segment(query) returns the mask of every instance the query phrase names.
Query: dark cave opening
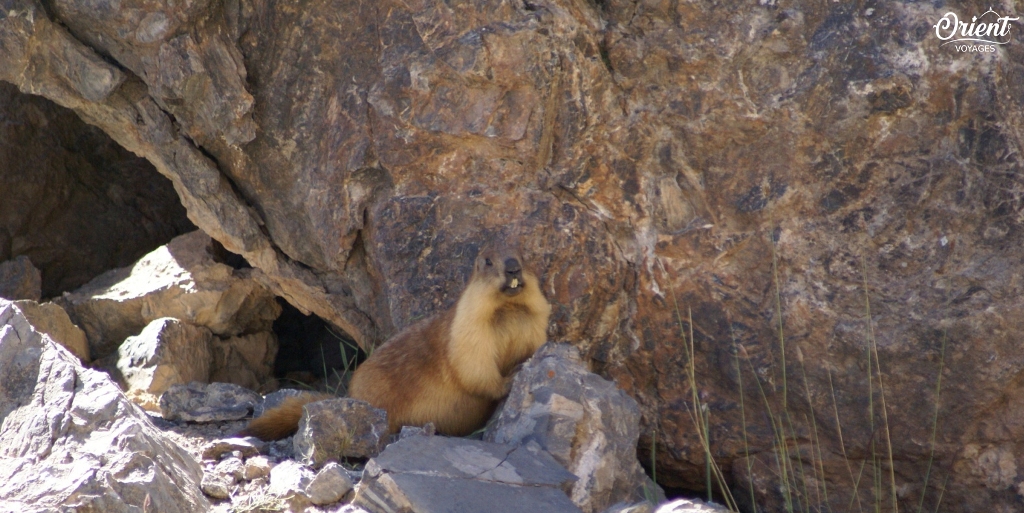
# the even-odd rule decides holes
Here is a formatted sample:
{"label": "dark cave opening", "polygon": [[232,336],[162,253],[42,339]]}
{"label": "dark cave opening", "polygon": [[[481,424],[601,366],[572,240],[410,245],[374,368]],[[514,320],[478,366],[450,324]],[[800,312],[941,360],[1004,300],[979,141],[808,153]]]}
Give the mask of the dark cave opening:
{"label": "dark cave opening", "polygon": [[277,298],[283,312],[274,323],[273,330],[278,338],[278,352],[274,367],[274,374],[282,388],[314,388],[339,394],[344,392],[351,373],[366,358],[366,354],[350,336],[314,314],[306,315],[283,299]]}
{"label": "dark cave opening", "polygon": [[[46,300],[74,290],[106,271],[134,264],[138,259],[177,236],[197,229],[188,217],[169,179],[159,174],[151,163],[123,148],[100,129],[82,121],[76,113],[45,98],[20,92],[14,85],[0,81],[0,264],[16,259],[20,270],[26,256],[41,276],[41,290],[37,288],[38,297],[7,297],[11,299]],[[273,325],[279,348],[273,371],[280,387],[343,391],[348,373],[367,357],[352,338],[315,315],[305,315],[279,297],[282,313]],[[238,270],[250,267],[247,261],[214,241],[215,259]],[[5,296],[4,274],[0,268],[0,298]],[[25,291],[24,285],[12,290]]]}
{"label": "dark cave opening", "polygon": [[124,149],[98,128],[85,123],[72,111],[41,97],[22,93],[13,85],[0,81],[0,263],[25,255],[41,273],[41,298],[51,298],[78,287],[107,270],[128,265],[178,235],[195,230],[169,180],[158,173],[152,164]]}
{"label": "dark cave opening", "polygon": [[[274,362],[274,377],[279,388],[315,389],[343,394],[352,371],[368,356],[348,334],[314,314],[306,315],[279,296],[276,300],[281,308],[281,315],[273,322],[272,330],[277,337],[278,349]],[[241,256],[231,252],[214,239],[213,244],[215,260],[237,269],[251,268],[250,264]]]}

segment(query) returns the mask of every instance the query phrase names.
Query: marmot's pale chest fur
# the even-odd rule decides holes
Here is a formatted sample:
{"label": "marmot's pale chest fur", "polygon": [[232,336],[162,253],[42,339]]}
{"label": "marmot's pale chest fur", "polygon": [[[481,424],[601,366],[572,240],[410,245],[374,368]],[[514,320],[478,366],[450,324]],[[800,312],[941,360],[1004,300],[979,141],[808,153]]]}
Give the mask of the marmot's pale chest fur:
{"label": "marmot's pale chest fur", "polygon": [[[472,277],[454,306],[441,313],[412,325],[377,348],[352,376],[348,395],[387,411],[390,432],[395,432],[405,425],[422,425],[432,421],[440,433],[459,436],[468,434],[481,427],[490,416],[497,401],[508,393],[513,369],[530,356],[544,343],[551,307],[542,294],[537,277],[522,267],[522,259],[516,252],[500,248],[483,250],[476,259]],[[251,422],[241,434],[268,439],[280,438],[295,432],[304,404],[324,398],[323,394],[310,394],[288,400]]]}

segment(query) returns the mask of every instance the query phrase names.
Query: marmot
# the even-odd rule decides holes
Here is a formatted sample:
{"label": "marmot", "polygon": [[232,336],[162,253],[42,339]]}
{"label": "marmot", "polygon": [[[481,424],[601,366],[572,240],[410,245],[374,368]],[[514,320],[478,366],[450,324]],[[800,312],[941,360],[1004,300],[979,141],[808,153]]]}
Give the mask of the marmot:
{"label": "marmot", "polygon": [[[516,252],[505,248],[484,249],[477,258],[471,279],[454,306],[439,314],[408,327],[377,348],[356,370],[349,385],[349,395],[387,411],[390,432],[395,432],[405,425],[422,425],[432,421],[440,433],[456,436],[467,435],[482,426],[490,416],[498,400],[508,393],[513,369],[533,354],[545,341],[551,307],[541,292],[537,276],[522,268],[522,260]],[[308,394],[287,400],[250,423],[240,434],[271,440],[287,436],[295,431],[305,404],[325,398],[324,394]]]}

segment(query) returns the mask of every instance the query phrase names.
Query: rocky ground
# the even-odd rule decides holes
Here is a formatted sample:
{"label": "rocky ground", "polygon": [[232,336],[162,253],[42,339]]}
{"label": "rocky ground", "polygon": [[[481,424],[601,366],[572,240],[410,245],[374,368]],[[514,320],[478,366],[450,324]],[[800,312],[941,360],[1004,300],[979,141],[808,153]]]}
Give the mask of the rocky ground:
{"label": "rocky ground", "polygon": [[[236,436],[249,417],[300,391],[283,389],[263,396],[245,386],[267,382],[278,339],[268,328],[281,309],[247,269],[235,269],[220,260],[215,243],[199,231],[177,237],[129,267],[113,270],[50,303],[0,300],[0,365],[11,378],[0,384],[0,501],[32,512],[54,507],[130,511],[138,507],[160,511],[290,511],[325,512],[430,511],[442,506],[462,511],[632,512],[649,512],[664,499],[663,491],[645,475],[636,457],[640,417],[636,402],[610,382],[590,371],[571,345],[549,343],[520,368],[502,408],[476,439],[434,436],[431,427],[404,429],[400,437],[388,437],[384,412],[354,399],[336,398],[309,404],[295,436],[271,443]],[[0,296],[38,295],[38,270],[17,261],[3,273]]]}
{"label": "rocky ground", "polygon": [[[231,437],[247,423],[243,420],[211,423],[167,422],[159,417],[153,417],[154,424],[162,430],[169,440],[186,451],[200,465],[204,464],[203,451],[216,441]],[[238,487],[233,490],[231,498],[218,500],[211,497],[212,511],[246,511],[243,505],[258,504],[268,496],[269,484],[265,478],[240,482]],[[269,465],[281,461],[268,458]],[[254,508],[248,511],[258,511]],[[211,470],[214,465],[209,465]]]}
{"label": "rocky ground", "polygon": [[[89,339],[90,364],[118,373],[117,347],[166,315],[191,327],[154,326],[145,334],[194,335],[189,351],[210,353],[208,368],[176,368],[179,378],[207,372],[209,381],[260,380],[273,347],[265,325],[277,297],[369,346],[452,302],[482,241],[517,241],[554,307],[549,338],[578,346],[588,366],[620,387],[640,406],[643,461],[656,461],[659,480],[675,488],[704,489],[710,451],[725,482],[764,510],[784,511],[796,501],[837,512],[856,502],[878,510],[1015,511],[1024,492],[1024,388],[1024,304],[1024,30],[1018,1],[724,0],[709,2],[518,0],[435,2],[408,0],[192,1],[5,0],[0,18],[0,122],[0,259],[28,256],[42,273],[43,297],[59,299]],[[125,266],[193,225],[240,259],[223,261],[267,290],[213,287],[224,309],[150,309],[146,300],[85,299],[72,293],[103,270]],[[1007,21],[991,52],[969,52],[945,43],[938,22],[949,18]],[[167,376],[138,367],[126,377],[155,395]],[[265,305],[236,332],[223,323],[247,301]],[[121,319],[109,325],[89,324],[90,310]],[[859,479],[856,468],[887,479]]]}
{"label": "rocky ground", "polygon": [[[274,443],[264,444],[252,439],[232,439],[232,435],[245,425],[246,420],[201,423],[166,421],[154,414],[151,418],[171,442],[182,448],[202,466],[207,475],[217,474],[234,459],[244,459],[244,476],[232,485],[229,498],[208,497],[211,512],[258,512],[301,511],[305,513],[358,513],[367,511],[349,503],[355,495],[354,490],[340,494],[341,501],[320,506],[304,499],[281,493],[281,486],[272,484],[270,469],[282,465],[291,469],[296,464],[291,437]],[[652,496],[662,507],[644,502],[629,504],[625,501],[606,510],[607,513],[693,513],[719,513],[727,511],[724,507],[704,503],[698,499],[678,499],[669,503],[655,491]],[[350,480],[352,485],[358,485],[366,464],[366,459],[350,459],[341,464],[344,473]],[[528,505],[518,502],[511,511],[560,511],[556,503],[541,503],[541,509],[529,509]],[[242,449],[251,442],[259,447],[259,455]],[[485,511],[463,505],[457,511]],[[408,431],[405,436],[425,436],[422,432]],[[336,483],[335,490],[346,490],[348,485]],[[479,440],[482,434],[478,434],[468,439]]]}

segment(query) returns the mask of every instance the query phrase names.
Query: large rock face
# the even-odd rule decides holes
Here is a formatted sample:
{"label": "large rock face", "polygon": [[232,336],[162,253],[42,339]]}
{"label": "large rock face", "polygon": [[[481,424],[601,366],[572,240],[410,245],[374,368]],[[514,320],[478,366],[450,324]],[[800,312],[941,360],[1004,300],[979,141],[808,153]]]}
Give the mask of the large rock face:
{"label": "large rock face", "polygon": [[[700,3],[567,1],[442,3],[381,1],[203,2],[166,6],[137,1],[98,4],[81,0],[7,0],[0,14],[0,79],[68,107],[169,176],[195,224],[260,270],[260,279],[304,312],[313,311],[368,345],[455,299],[479,242],[494,237],[520,242],[554,306],[551,337],[577,341],[586,358],[638,400],[643,417],[641,448],[655,447],[659,482],[674,487],[703,487],[707,467],[696,424],[705,424],[711,452],[737,495],[773,511],[795,504],[844,511],[852,501],[891,510],[895,503],[952,511],[1015,509],[1024,461],[1024,425],[1017,421],[1024,313],[1020,304],[1023,257],[1024,27],[1015,21],[992,53],[963,53],[937,39],[934,26],[949,9],[966,21],[991,7],[976,1],[942,9],[934,3],[777,1]],[[994,16],[1016,16],[1014,4],[1005,1]]]}

